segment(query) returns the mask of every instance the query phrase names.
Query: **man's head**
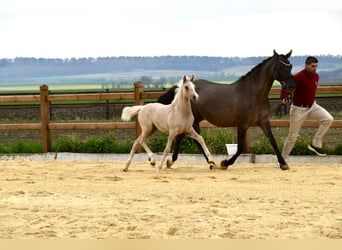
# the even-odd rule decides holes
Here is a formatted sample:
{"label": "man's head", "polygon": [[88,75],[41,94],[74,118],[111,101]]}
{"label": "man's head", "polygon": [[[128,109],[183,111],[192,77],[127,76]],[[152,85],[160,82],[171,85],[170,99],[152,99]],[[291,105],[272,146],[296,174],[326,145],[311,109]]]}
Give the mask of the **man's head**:
{"label": "man's head", "polygon": [[315,73],[318,66],[318,59],[316,57],[310,56],[306,58],[305,64],[305,68],[308,72],[312,74]]}

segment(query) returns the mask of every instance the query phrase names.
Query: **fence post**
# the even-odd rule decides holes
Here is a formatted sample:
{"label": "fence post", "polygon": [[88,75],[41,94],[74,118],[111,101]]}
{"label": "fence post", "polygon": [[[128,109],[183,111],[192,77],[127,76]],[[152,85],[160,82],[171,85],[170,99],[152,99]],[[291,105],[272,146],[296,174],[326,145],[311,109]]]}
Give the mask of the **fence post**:
{"label": "fence post", "polygon": [[[139,81],[134,83],[134,105],[143,105],[144,103],[142,96],[143,90],[143,83]],[[140,136],[141,132],[141,130],[138,119],[137,118],[135,119],[136,125],[136,138],[138,138]],[[136,151],[139,152],[143,152],[143,150],[140,144]]]}
{"label": "fence post", "polygon": [[40,102],[41,122],[42,140],[43,152],[45,153],[49,152],[51,149],[51,133],[48,127],[50,120],[50,103],[48,100],[48,94],[49,96],[48,90],[48,86],[46,85],[41,85],[40,88]]}
{"label": "fence post", "polygon": [[[106,119],[109,120],[109,101],[110,100],[106,99]],[[108,88],[104,91],[107,93],[109,93],[109,89]]]}

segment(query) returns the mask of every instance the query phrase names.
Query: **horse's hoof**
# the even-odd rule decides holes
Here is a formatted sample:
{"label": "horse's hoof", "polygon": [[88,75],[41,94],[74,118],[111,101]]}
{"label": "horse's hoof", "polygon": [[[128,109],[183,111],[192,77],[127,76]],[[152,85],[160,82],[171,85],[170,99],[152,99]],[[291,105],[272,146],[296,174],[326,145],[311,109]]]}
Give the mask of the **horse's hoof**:
{"label": "horse's hoof", "polygon": [[211,170],[216,168],[216,165],[214,164],[210,164],[209,169]]}
{"label": "horse's hoof", "polygon": [[279,164],[279,166],[281,169],[282,170],[289,170],[290,169],[288,165],[286,164]]}
{"label": "horse's hoof", "polygon": [[215,162],[211,161],[207,162],[209,163],[209,169],[211,170],[215,168],[216,168],[216,166]]}
{"label": "horse's hoof", "polygon": [[216,169],[221,170],[225,170],[229,167],[223,166],[219,166],[215,164],[216,165],[211,164],[209,167],[210,170]]}
{"label": "horse's hoof", "polygon": [[221,164],[220,169],[225,170],[227,170],[229,165],[230,165],[228,162],[228,160],[225,160],[221,161]]}
{"label": "horse's hoof", "polygon": [[153,158],[152,161],[150,158],[149,160],[151,165],[154,166],[155,166],[156,162]]}
{"label": "horse's hoof", "polygon": [[129,169],[125,168],[121,170],[124,172],[127,172],[128,170]]}
{"label": "horse's hoof", "polygon": [[173,163],[173,161],[169,159],[166,161],[166,166],[167,168],[171,168],[171,167]]}

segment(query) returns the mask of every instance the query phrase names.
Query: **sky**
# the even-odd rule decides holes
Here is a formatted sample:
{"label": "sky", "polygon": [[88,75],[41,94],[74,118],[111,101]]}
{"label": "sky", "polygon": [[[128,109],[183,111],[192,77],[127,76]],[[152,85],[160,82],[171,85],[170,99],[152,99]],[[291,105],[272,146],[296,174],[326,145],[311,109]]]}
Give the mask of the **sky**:
{"label": "sky", "polygon": [[211,56],[228,57],[271,56],[274,48],[278,53],[285,54],[293,49],[292,55],[342,55],[342,0],[289,0],[283,1],[263,0],[150,0],[16,0],[1,2],[0,11],[0,58],[31,57],[53,58],[131,56]]}

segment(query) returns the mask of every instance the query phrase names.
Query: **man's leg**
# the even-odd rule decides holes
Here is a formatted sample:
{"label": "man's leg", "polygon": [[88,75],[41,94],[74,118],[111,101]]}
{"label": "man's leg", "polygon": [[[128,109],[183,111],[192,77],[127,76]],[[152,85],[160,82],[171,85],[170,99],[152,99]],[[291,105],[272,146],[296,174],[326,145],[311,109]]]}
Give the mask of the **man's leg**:
{"label": "man's leg", "polygon": [[297,139],[300,130],[303,123],[306,119],[308,115],[308,110],[304,108],[298,107],[291,105],[290,112],[290,122],[289,133],[286,139],[285,140],[284,145],[282,151],[282,155],[285,160],[288,157],[292,150]]}
{"label": "man's leg", "polygon": [[319,105],[315,103],[309,116],[309,118],[311,118],[320,121],[320,124],[317,131],[314,136],[312,141],[312,145],[317,148],[322,148],[322,144],[323,138],[328,131],[333,121],[333,117],[331,116],[329,112]]}

